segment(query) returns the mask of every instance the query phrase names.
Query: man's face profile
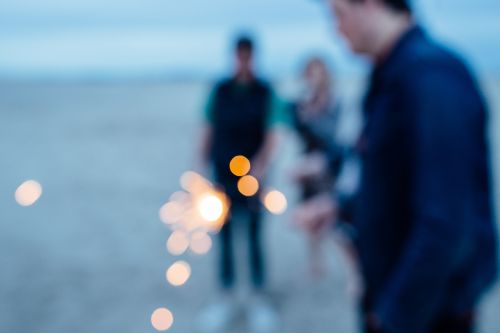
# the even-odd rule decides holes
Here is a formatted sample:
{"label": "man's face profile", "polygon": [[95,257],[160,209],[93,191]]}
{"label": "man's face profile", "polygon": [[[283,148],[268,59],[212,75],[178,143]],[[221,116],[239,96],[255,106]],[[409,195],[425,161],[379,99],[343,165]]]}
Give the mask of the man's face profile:
{"label": "man's face profile", "polygon": [[338,30],[347,40],[352,51],[359,53],[366,53],[369,48],[370,30],[374,6],[374,0],[361,0],[357,1],[349,0],[330,0],[331,9],[336,21]]}

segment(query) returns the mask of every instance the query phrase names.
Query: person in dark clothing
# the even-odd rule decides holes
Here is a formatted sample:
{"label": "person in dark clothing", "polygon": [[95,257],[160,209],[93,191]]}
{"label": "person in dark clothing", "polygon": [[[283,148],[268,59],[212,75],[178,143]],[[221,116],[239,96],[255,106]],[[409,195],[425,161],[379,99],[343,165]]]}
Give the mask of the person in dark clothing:
{"label": "person in dark clothing", "polygon": [[477,83],[470,70],[458,56],[435,41],[414,21],[409,0],[330,0],[339,28],[355,52],[369,56],[375,62],[364,104],[365,125],[357,146],[362,162],[360,186],[357,193],[353,225],[356,230],[354,241],[365,286],[362,301],[364,332],[409,333],[442,333],[473,332],[475,312],[481,297],[497,278],[497,232],[493,220],[487,135],[487,108]]}
{"label": "person in dark clothing", "polygon": [[[245,158],[250,161],[250,175],[260,183],[264,182],[265,175],[276,139],[274,128],[278,118],[279,104],[269,84],[265,81],[256,77],[252,68],[253,52],[253,41],[247,37],[242,37],[237,40],[235,49],[236,65],[236,72],[233,77],[221,81],[214,88],[208,102],[205,113],[206,123],[202,141],[201,154],[203,164],[210,164],[213,169],[215,183],[223,189],[230,201],[230,211],[229,216],[219,234],[220,248],[219,280],[224,291],[225,300],[218,305],[207,310],[202,319],[204,331],[218,331],[224,328],[235,315],[234,293],[235,283],[235,263],[233,235],[238,227],[244,227],[249,249],[251,281],[256,295],[262,294],[265,286],[265,269],[261,235],[261,220],[262,214],[259,193],[244,193],[239,186],[240,174],[236,174],[230,168],[231,161],[237,156]],[[270,331],[274,323],[272,310],[261,297],[250,310],[250,322],[254,331],[265,332]],[[242,225],[235,225],[234,217],[236,213],[248,221]]]}

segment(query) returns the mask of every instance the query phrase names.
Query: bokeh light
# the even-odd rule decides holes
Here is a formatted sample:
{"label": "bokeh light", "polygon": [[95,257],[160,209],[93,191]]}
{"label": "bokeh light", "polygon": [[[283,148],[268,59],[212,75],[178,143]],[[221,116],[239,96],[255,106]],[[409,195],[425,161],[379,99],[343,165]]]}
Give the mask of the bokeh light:
{"label": "bokeh light", "polygon": [[161,221],[168,224],[172,224],[176,223],[181,219],[183,211],[182,206],[179,202],[173,201],[169,202],[168,202],[161,207],[159,212],[159,216]]}
{"label": "bokeh light", "polygon": [[209,252],[212,246],[212,240],[210,236],[206,233],[202,231],[198,231],[194,233],[191,235],[190,250],[194,253],[199,255],[203,255]]}
{"label": "bokeh light", "polygon": [[193,171],[187,171],[181,176],[180,183],[183,189],[190,193],[199,193],[211,188],[212,184],[209,181],[199,174]]}
{"label": "bokeh light", "polygon": [[22,206],[28,206],[32,205],[41,197],[42,193],[42,186],[37,181],[33,180],[29,180],[24,182],[19,186],[15,192],[15,199],[18,204]]}
{"label": "bokeh light", "polygon": [[184,213],[180,223],[177,226],[187,233],[189,233],[199,228],[202,223],[199,212],[198,213],[195,209],[191,208]]}
{"label": "bokeh light", "polygon": [[250,161],[244,156],[240,155],[233,157],[232,159],[229,166],[231,171],[234,175],[239,177],[244,176],[250,171],[251,167]]}
{"label": "bokeh light", "polygon": [[189,242],[188,235],[184,232],[180,230],[175,230],[170,236],[167,241],[167,249],[170,254],[175,255],[181,255],[186,251],[189,246]]}
{"label": "bokeh light", "polygon": [[165,331],[169,329],[173,324],[174,320],[172,313],[168,309],[164,308],[159,308],[155,310],[151,316],[151,323],[154,328],[159,331]]}
{"label": "bokeh light", "polygon": [[285,196],[282,192],[275,190],[273,190],[266,193],[263,199],[264,206],[265,206],[267,210],[274,214],[281,214],[286,210],[287,206],[287,200]]}
{"label": "bokeh light", "polygon": [[252,176],[248,175],[247,176],[243,176],[238,182],[237,184],[239,192],[243,195],[249,197],[254,195],[258,192],[259,186],[259,184],[256,178]]}
{"label": "bokeh light", "polygon": [[183,203],[189,200],[189,196],[188,193],[181,191],[176,191],[169,197],[170,201],[174,201],[179,203]]}
{"label": "bokeh light", "polygon": [[[160,220],[166,224],[173,231],[182,231],[188,234],[200,229],[211,232],[219,232],[225,222],[229,209],[230,203],[229,199],[224,192],[219,190],[211,183],[201,175],[192,171],[188,171],[183,174],[180,181],[185,191],[177,191],[170,196],[169,201],[162,206],[159,211]],[[187,237],[180,237],[176,234],[170,238],[169,252],[177,255],[183,253],[188,246]]]}
{"label": "bokeh light", "polygon": [[202,218],[209,222],[214,222],[221,218],[224,210],[224,205],[221,199],[214,195],[209,194],[204,196],[199,200],[198,207],[199,211]]}
{"label": "bokeh light", "polygon": [[174,286],[180,286],[186,283],[189,278],[191,274],[191,267],[187,262],[183,261],[177,261],[168,268],[166,274],[166,278],[169,283]]}

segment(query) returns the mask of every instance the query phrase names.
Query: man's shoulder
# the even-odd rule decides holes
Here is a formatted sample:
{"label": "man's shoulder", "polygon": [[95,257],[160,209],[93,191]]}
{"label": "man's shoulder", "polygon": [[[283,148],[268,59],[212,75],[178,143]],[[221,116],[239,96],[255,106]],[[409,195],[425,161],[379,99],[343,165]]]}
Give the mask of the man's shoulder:
{"label": "man's shoulder", "polygon": [[214,91],[216,92],[231,86],[233,84],[234,80],[233,78],[229,77],[225,77],[223,78],[218,80],[214,85]]}
{"label": "man's shoulder", "polygon": [[[218,91],[232,87],[235,83],[235,79],[232,77],[227,77],[221,79],[214,84],[214,91]],[[255,87],[260,90],[271,92],[272,90],[272,86],[267,80],[260,77],[255,77],[252,84]]]}
{"label": "man's shoulder", "polygon": [[429,37],[425,37],[417,40],[408,47],[404,64],[399,72],[401,79],[414,80],[416,76],[424,76],[428,74],[434,74],[439,73],[443,78],[464,79],[469,80],[473,77],[471,71],[463,58],[453,50]]}
{"label": "man's shoulder", "polygon": [[[399,70],[393,79],[398,92],[398,96],[404,96],[407,103],[418,103],[426,106],[425,110],[436,112],[430,105],[454,105],[455,109],[473,105],[478,106],[466,110],[476,110],[484,107],[484,102],[480,88],[473,72],[462,58],[455,52],[449,48],[429,38],[424,38],[417,41],[407,49],[406,58],[400,64]],[[468,112],[462,112],[461,116],[465,116]]]}

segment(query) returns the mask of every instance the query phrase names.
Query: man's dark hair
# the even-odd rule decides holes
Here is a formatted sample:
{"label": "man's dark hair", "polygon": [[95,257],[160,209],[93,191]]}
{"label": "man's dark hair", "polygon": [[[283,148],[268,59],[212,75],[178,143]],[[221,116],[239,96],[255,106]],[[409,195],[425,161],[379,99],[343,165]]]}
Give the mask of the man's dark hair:
{"label": "man's dark hair", "polygon": [[236,39],[235,49],[238,50],[243,50],[252,51],[254,47],[254,45],[253,41],[250,37],[246,36],[241,36]]}
{"label": "man's dark hair", "polygon": [[396,10],[400,11],[411,12],[412,10],[412,8],[410,4],[411,0],[383,0],[387,5]]}
{"label": "man's dark hair", "polygon": [[[385,4],[389,7],[397,11],[401,11],[411,13],[412,11],[411,0],[378,0]],[[365,0],[350,0],[353,2],[360,2]]]}

